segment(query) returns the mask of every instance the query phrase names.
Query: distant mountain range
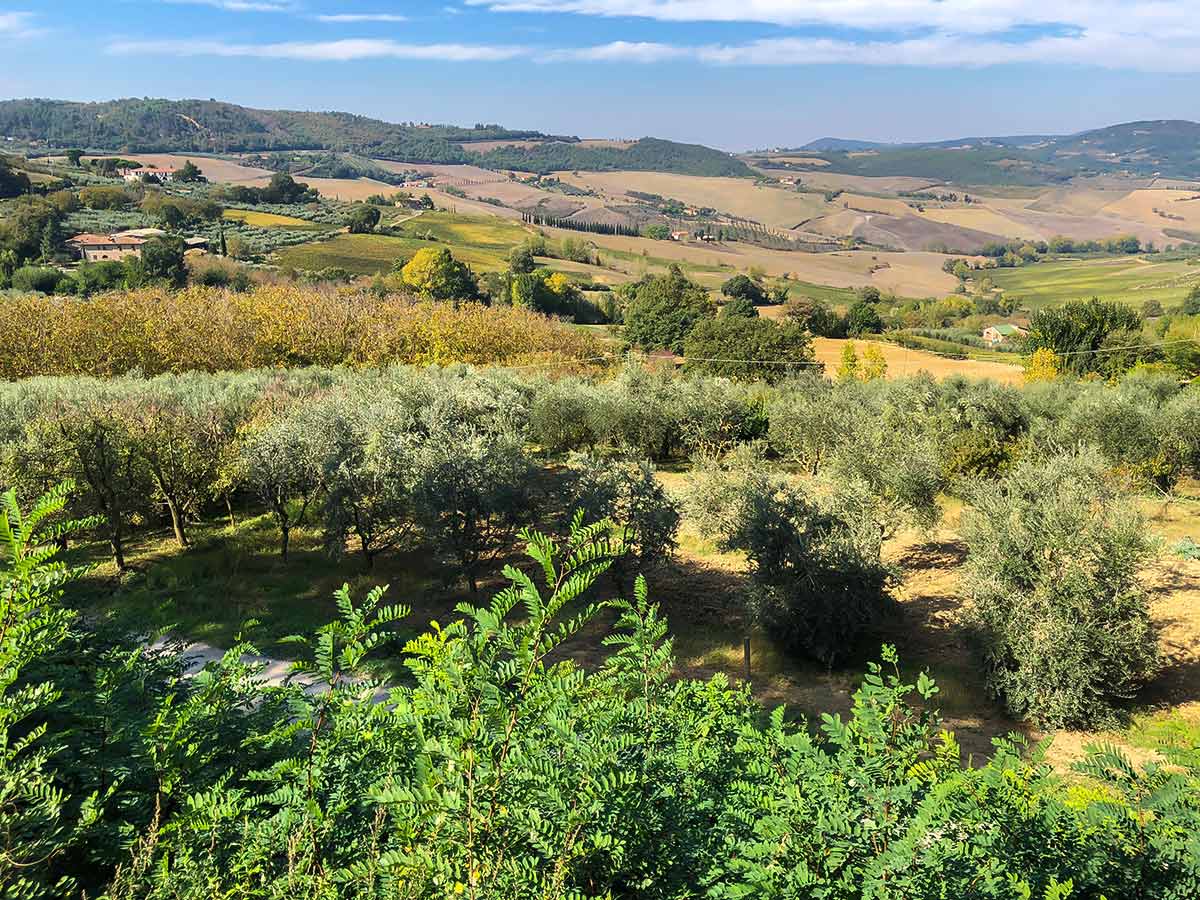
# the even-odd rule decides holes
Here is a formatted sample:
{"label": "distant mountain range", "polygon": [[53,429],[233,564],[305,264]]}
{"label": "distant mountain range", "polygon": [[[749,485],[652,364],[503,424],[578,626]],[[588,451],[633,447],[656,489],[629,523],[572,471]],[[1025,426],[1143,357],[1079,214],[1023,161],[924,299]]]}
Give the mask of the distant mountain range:
{"label": "distant mountain range", "polygon": [[[749,167],[727,153],[701,146],[648,138],[624,146],[581,143],[578,138],[484,124],[468,128],[449,125],[397,124],[341,112],[314,112],[254,109],[212,100],[126,99],[95,103],[39,99],[0,101],[0,136],[24,142],[41,142],[50,147],[126,153],[171,152],[221,153],[320,150],[417,163],[449,164],[460,163],[543,173],[559,170],[650,170],[702,175],[751,175]],[[464,151],[463,144],[517,140],[518,145],[495,146],[482,153]]]}
{"label": "distant mountain range", "polygon": [[822,170],[871,175],[905,175],[980,183],[1041,183],[1084,175],[1127,174],[1145,177],[1156,175],[1189,179],[1200,178],[1200,124],[1184,120],[1155,120],[1120,124],[1069,135],[1030,135],[962,138],[948,141],[897,144],[823,137],[793,151],[818,155],[831,164]]}

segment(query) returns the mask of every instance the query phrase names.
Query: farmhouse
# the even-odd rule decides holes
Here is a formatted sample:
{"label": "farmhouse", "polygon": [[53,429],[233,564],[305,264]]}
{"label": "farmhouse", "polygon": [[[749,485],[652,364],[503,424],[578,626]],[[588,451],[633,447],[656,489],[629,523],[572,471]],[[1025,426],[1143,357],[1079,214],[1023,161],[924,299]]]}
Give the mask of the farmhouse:
{"label": "farmhouse", "polygon": [[129,256],[140,256],[142,245],[146,242],[143,238],[125,235],[79,234],[64,242],[82,259],[87,262],[110,260],[122,260]]}
{"label": "farmhouse", "polygon": [[140,182],[146,177],[150,177],[162,183],[173,181],[177,170],[173,168],[142,167],[131,169],[124,169],[119,172],[127,183]]}
{"label": "farmhouse", "polygon": [[674,241],[687,241],[690,237],[690,232],[686,231],[671,231],[671,239]]}
{"label": "farmhouse", "polygon": [[1016,338],[1023,337],[1027,334],[1025,330],[1013,324],[1003,323],[996,325],[990,326],[982,331],[982,339],[992,346],[1000,345]]}

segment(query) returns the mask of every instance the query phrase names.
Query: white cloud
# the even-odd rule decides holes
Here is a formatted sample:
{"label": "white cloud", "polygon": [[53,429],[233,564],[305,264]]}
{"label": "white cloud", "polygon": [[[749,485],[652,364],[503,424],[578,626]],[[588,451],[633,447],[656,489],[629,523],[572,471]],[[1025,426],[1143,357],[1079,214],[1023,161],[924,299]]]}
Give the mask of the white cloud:
{"label": "white cloud", "polygon": [[398,23],[407,21],[407,17],[403,15],[383,13],[365,13],[361,14],[317,14],[313,18],[323,23],[336,24],[370,23],[374,22],[381,23]]}
{"label": "white cloud", "polygon": [[714,44],[687,46],[660,43],[619,41],[592,47],[553,51],[544,58],[550,62],[577,61],[648,63],[687,61],[726,66],[789,66],[822,65],[894,66],[938,68],[976,68],[1010,64],[1063,64],[1160,72],[1200,72],[1200,43],[1194,39],[1171,42],[1110,32],[1092,31],[1077,35],[1036,38],[1022,43],[942,33],[902,40],[857,42],[839,39],[798,37],[771,38],[738,44]]}
{"label": "white cloud", "polygon": [[509,0],[464,0],[469,4],[500,12],[563,13],[610,17],[637,17],[672,22],[745,22],[792,26],[820,26],[875,31],[933,29],[956,33],[984,34],[1001,32],[1024,26],[1064,26],[1082,28],[1108,28],[1120,32],[1152,31],[1162,36],[1172,29],[1196,30],[1194,0],[992,0],[737,0]]}
{"label": "white cloud", "polygon": [[337,62],[370,59],[395,59],[458,62],[491,62],[511,59],[527,54],[527,49],[512,46],[448,44],[409,44],[377,39],[355,39],[321,42],[288,42],[265,44],[232,43],[214,40],[168,40],[120,41],[107,46],[108,53],[120,55],[157,55],[243,57]]}

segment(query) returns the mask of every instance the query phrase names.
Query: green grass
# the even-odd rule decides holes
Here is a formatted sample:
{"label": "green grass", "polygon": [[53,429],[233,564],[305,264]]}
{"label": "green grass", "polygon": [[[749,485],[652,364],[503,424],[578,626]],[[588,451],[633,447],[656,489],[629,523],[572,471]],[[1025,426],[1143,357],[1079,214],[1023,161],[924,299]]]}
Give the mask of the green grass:
{"label": "green grass", "polygon": [[988,270],[985,274],[1009,296],[1020,299],[1033,310],[1073,300],[1089,299],[1094,296],[1107,300],[1118,300],[1140,308],[1148,300],[1156,300],[1166,306],[1180,303],[1192,287],[1200,282],[1200,265],[1191,265],[1186,261],[1155,261],[1153,257],[1123,256],[1116,258],[1055,260],[1013,269]]}
{"label": "green grass", "polygon": [[[363,235],[339,234],[326,241],[316,241],[279,250],[275,257],[281,266],[313,271],[339,266],[354,275],[373,275],[388,272],[396,260],[409,260],[419,249],[445,246],[459,259],[478,273],[507,269],[509,253],[531,235],[531,230],[514,221],[498,217],[463,215],[441,211],[427,212],[406,221],[400,226],[401,235],[367,234]],[[545,259],[547,267],[585,280],[618,285],[629,278],[625,274],[600,267],[560,260]]]}
{"label": "green grass", "polygon": [[247,621],[260,623],[247,635],[268,655],[289,657],[294,651],[276,641],[293,633],[308,635],[337,616],[332,593],[345,583],[358,595],[377,585],[388,585],[391,601],[414,606],[412,634],[424,628],[430,619],[448,608],[444,601],[425,608],[435,583],[430,574],[429,554],[380,556],[375,569],[367,573],[360,557],[350,556],[335,561],[325,552],[318,528],[303,528],[293,533],[290,557],[285,563],[278,554],[278,532],[270,515],[241,518],[234,527],[217,519],[192,527],[192,547],[181,552],[168,530],[140,532],[126,550],[133,571],[119,579],[103,544],[88,545],[84,554],[96,568],[68,598],[88,612],[117,614],[147,630],[168,630],[190,641],[205,641],[222,648],[231,646]]}

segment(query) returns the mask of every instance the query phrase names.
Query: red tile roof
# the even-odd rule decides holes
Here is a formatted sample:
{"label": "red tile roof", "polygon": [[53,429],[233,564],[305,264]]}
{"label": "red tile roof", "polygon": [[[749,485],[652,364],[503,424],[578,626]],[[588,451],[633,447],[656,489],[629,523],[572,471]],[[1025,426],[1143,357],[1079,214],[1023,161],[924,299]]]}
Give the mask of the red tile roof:
{"label": "red tile roof", "polygon": [[118,238],[110,235],[88,234],[79,234],[69,239],[66,243],[81,246],[113,245],[122,246],[139,246],[145,242],[139,238]]}

